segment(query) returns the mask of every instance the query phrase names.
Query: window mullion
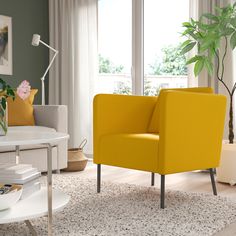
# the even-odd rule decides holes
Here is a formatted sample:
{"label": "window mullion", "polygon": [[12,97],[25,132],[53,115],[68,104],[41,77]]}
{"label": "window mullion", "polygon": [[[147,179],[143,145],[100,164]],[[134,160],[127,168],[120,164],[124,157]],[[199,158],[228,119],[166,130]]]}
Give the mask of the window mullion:
{"label": "window mullion", "polygon": [[132,0],[132,70],[131,68],[132,76],[132,93],[136,95],[143,95],[144,89],[144,0]]}

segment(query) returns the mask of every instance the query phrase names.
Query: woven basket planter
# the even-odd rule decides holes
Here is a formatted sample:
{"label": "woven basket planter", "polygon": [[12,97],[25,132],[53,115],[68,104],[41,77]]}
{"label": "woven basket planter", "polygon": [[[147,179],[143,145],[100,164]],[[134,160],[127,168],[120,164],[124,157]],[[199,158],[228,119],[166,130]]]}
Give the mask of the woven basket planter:
{"label": "woven basket planter", "polygon": [[85,168],[87,164],[88,160],[84,154],[82,148],[73,148],[68,150],[68,166],[64,171],[72,172],[73,171],[83,171]]}

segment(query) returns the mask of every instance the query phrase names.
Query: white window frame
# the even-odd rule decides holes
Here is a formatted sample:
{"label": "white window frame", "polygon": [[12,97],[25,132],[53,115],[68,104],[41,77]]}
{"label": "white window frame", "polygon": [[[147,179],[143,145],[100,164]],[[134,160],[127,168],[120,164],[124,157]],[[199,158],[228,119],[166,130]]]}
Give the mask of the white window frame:
{"label": "white window frame", "polygon": [[143,95],[144,93],[144,0],[132,0],[132,66],[131,70],[132,86],[132,94],[139,95]]}

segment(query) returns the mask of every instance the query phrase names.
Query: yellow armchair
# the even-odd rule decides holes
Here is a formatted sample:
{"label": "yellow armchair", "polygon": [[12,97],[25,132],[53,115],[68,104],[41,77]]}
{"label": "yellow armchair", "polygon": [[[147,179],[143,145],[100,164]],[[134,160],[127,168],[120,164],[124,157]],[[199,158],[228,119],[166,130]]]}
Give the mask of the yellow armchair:
{"label": "yellow armchair", "polygon": [[223,134],[226,104],[226,98],[221,95],[215,95],[210,88],[191,88],[187,89],[163,89],[158,97],[136,96],[101,94],[95,96],[94,101],[94,161],[97,165],[97,192],[100,192],[101,180],[101,164],[140,170],[147,171],[152,173],[151,183],[154,185],[154,173],[159,173],[161,176],[161,208],[164,208],[165,175],[169,174],[202,169],[210,169],[211,180],[214,194],[217,195],[214,179],[214,175],[212,169],[219,165],[222,138]]}

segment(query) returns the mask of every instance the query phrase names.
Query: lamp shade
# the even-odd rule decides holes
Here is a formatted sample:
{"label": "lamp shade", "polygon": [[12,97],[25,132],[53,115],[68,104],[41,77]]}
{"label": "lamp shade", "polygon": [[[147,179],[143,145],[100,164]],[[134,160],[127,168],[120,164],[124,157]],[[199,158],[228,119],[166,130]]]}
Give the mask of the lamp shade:
{"label": "lamp shade", "polygon": [[34,46],[38,46],[40,42],[40,35],[36,34],[34,34],[32,38],[32,45]]}

